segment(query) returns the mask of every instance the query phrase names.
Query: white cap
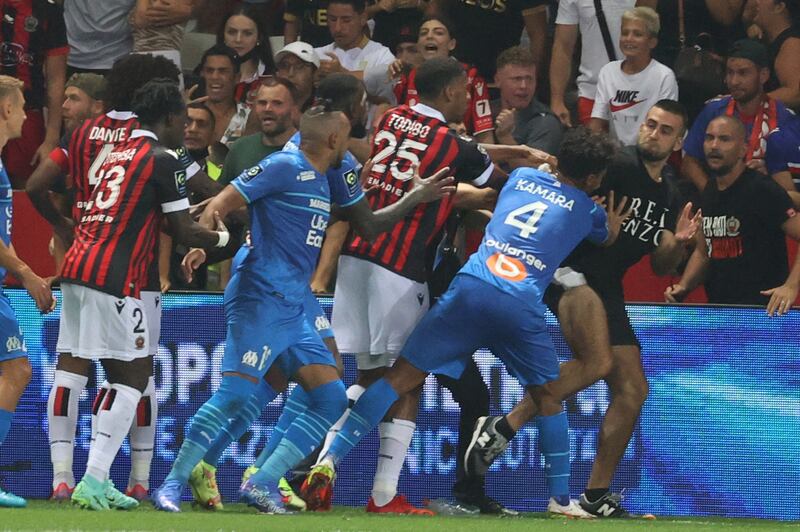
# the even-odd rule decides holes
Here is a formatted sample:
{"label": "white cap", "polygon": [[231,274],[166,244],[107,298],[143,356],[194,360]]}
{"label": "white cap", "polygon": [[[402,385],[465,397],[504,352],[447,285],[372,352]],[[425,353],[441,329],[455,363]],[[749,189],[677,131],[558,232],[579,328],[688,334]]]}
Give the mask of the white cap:
{"label": "white cap", "polygon": [[295,41],[285,46],[280,50],[279,50],[275,56],[276,60],[280,60],[281,55],[286,53],[294,55],[303,61],[312,64],[318,69],[320,65],[320,61],[319,57],[312,46],[310,44],[300,41]]}

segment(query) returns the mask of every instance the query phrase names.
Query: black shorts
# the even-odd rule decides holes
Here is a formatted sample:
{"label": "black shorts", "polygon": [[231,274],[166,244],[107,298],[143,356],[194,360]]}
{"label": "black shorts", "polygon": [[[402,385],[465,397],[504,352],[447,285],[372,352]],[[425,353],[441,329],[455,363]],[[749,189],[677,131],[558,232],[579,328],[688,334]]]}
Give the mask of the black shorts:
{"label": "black shorts", "polygon": [[[641,350],[641,345],[636,336],[625,308],[624,295],[621,281],[601,281],[589,275],[585,275],[588,286],[595,290],[602,302],[607,314],[610,342],[611,346],[635,346]],[[548,286],[544,296],[544,301],[554,315],[560,318],[557,311],[559,301],[567,289],[562,285],[555,281]]]}

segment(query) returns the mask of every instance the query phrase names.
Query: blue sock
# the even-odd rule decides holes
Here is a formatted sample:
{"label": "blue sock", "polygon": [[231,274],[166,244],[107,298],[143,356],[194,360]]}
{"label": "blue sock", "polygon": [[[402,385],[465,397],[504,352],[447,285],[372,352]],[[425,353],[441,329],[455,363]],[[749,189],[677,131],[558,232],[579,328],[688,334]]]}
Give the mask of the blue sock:
{"label": "blue sock", "polygon": [[541,451],[545,459],[545,470],[546,480],[550,496],[556,499],[559,504],[564,505],[569,504],[570,498],[569,488],[570,466],[570,456],[568,422],[566,412],[550,416],[540,416],[536,418],[536,425],[539,431],[539,438]]}
{"label": "blue sock", "polygon": [[340,379],[317,387],[307,392],[310,404],[304,413],[297,416],[274,451],[259,470],[251,478],[254,483],[271,485],[276,483],[284,474],[312,452],[319,444],[325,436],[330,427],[337,421],[347,407],[348,403],[344,386]]}
{"label": "blue sock", "polygon": [[3,443],[9,431],[11,423],[13,416],[13,412],[8,411],[0,408],[0,446]]}
{"label": "blue sock", "polygon": [[221,456],[231,443],[240,439],[258,417],[266,405],[276,397],[277,393],[262,379],[257,386],[254,394],[249,401],[236,417],[229,421],[228,425],[222,428],[211,447],[207,451],[203,459],[209,465],[216,467]]}
{"label": "blue sock", "polygon": [[301,386],[297,385],[287,399],[282,412],[268,440],[266,445],[253,465],[260,469],[266,461],[279,445],[289,427],[298,416],[305,412],[311,402],[310,396]]}
{"label": "blue sock", "polygon": [[219,388],[206,403],[202,405],[192,419],[190,427],[170,472],[165,480],[177,480],[185,485],[193,469],[206,453],[223,427],[244,408],[256,388],[256,384],[240,377],[230,376],[223,376],[222,382]]}
{"label": "blue sock", "polygon": [[336,464],[348,454],[352,448],[356,446],[363,436],[370,432],[373,428],[379,424],[392,404],[396,402],[399,396],[385,379],[381,378],[370,386],[367,389],[353,406],[347,419],[333,441],[326,456],[330,457]]}

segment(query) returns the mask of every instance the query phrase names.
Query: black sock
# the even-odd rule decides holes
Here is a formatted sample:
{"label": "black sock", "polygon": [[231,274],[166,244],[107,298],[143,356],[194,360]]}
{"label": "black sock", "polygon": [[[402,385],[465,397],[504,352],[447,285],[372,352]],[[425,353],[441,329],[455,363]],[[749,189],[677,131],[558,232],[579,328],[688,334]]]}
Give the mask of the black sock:
{"label": "black sock", "polygon": [[516,432],[512,429],[507,420],[506,416],[502,416],[495,424],[495,430],[509,441],[514,437]]}
{"label": "black sock", "polygon": [[593,489],[587,489],[583,492],[587,500],[592,503],[597,501],[605,495],[610,490],[607,488],[597,488]]}

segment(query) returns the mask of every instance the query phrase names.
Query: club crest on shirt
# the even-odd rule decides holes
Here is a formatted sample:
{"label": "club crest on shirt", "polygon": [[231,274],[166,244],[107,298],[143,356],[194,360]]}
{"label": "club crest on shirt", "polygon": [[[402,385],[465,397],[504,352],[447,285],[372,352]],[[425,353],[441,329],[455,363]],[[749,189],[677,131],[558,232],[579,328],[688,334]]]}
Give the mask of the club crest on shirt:
{"label": "club crest on shirt", "polygon": [[24,21],[24,30],[30,33],[35,31],[38,27],[39,22],[37,18],[33,16],[27,16]]}

